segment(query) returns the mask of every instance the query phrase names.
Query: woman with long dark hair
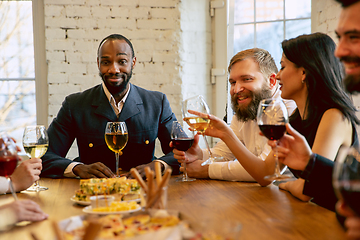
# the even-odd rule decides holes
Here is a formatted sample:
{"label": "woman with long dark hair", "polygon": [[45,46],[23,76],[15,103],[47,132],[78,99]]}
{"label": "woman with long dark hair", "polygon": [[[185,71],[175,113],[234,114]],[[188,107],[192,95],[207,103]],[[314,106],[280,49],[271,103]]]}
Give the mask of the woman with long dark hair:
{"label": "woman with long dark hair", "polygon": [[[281,68],[276,77],[279,81],[282,93],[281,97],[285,99],[293,99],[296,103],[298,108],[290,118],[290,124],[306,138],[313,152],[330,159],[334,160],[341,145],[350,146],[357,143],[357,137],[355,126],[359,121],[355,114],[356,109],[353,104],[351,99],[347,94],[342,86],[343,68],[340,62],[334,55],[336,46],[334,42],[328,35],[321,33],[314,33],[307,35],[303,35],[282,42],[283,55],[281,61]],[[308,201],[315,196],[314,192],[320,189],[312,189],[301,177],[297,171],[292,171],[299,179],[280,184],[280,188],[289,191],[296,197],[304,201]],[[320,199],[313,199],[314,202],[323,201]]]}

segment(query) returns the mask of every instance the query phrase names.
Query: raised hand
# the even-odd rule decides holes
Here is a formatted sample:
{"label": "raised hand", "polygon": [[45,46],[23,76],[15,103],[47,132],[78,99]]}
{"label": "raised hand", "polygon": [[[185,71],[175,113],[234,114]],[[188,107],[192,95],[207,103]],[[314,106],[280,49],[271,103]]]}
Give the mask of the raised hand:
{"label": "raised hand", "polygon": [[[186,152],[178,150],[174,148],[173,150],[174,156],[174,158],[178,160],[178,162],[183,163],[189,163],[203,158],[203,154],[201,149],[198,144],[200,136],[199,135],[195,135],[194,138],[194,142],[192,145]],[[172,147],[174,147],[172,142],[170,142],[169,146]]]}
{"label": "raised hand", "polygon": [[24,190],[31,186],[35,181],[39,180],[42,167],[42,163],[41,159],[37,158],[32,158],[21,162],[21,163],[15,170],[11,177],[14,188],[16,192]]}

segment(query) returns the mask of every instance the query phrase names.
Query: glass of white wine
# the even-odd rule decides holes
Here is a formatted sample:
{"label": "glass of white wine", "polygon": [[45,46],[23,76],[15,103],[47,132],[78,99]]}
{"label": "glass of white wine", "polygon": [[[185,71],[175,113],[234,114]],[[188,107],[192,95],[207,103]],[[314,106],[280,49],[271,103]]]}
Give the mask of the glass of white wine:
{"label": "glass of white wine", "polygon": [[210,114],[210,110],[203,96],[199,95],[196,96],[185,100],[184,100],[182,104],[182,111],[184,119],[193,131],[196,131],[202,134],[204,138],[205,143],[209,153],[209,159],[208,159],[201,164],[202,166],[206,165],[211,164],[215,161],[220,161],[224,158],[222,157],[213,157],[213,156],[206,138],[205,133],[205,132],[208,127],[210,123],[210,119],[208,118],[199,117],[199,116],[189,113],[188,110],[192,110],[203,113],[208,114]]}
{"label": "glass of white wine", "polygon": [[[26,126],[24,131],[23,138],[23,146],[26,153],[30,158],[41,158],[46,152],[48,148],[48,145],[49,141],[46,128],[42,125],[38,125],[34,126]],[[32,186],[27,189],[27,191],[43,191],[48,189],[47,187],[41,186],[39,185],[39,181],[36,181]]]}
{"label": "glass of white wine", "polygon": [[119,156],[122,155],[122,150],[126,145],[128,141],[128,131],[125,122],[108,122],[106,126],[105,133],[105,141],[108,147],[111,151],[115,152],[116,162],[116,176],[120,178],[119,169]]}

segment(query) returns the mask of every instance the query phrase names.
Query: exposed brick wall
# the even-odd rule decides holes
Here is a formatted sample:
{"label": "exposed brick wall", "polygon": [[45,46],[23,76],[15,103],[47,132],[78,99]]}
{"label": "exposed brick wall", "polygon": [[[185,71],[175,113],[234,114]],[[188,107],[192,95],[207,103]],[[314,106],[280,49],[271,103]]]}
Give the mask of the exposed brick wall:
{"label": "exposed brick wall", "polygon": [[131,82],[147,89],[160,91],[166,94],[177,117],[181,119],[181,101],[185,98],[198,93],[206,94],[210,88],[209,77],[211,62],[211,38],[209,10],[209,0],[194,1],[190,0],[44,0],[46,49],[46,56],[48,64],[49,106],[49,124],[56,115],[65,97],[69,94],[87,89],[101,82],[98,72],[96,61],[96,50],[100,41],[106,36],[113,33],[118,33],[127,37],[132,41],[137,59]]}

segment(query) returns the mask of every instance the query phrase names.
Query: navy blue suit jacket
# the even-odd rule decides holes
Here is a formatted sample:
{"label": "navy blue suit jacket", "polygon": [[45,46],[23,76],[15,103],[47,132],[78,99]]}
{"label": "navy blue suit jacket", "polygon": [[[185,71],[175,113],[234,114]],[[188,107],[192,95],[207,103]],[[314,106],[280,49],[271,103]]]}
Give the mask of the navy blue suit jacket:
{"label": "navy blue suit jacket", "polygon": [[107,122],[121,121],[125,121],[128,129],[128,142],[123,150],[123,154],[120,158],[119,167],[126,171],[141,164],[146,164],[155,159],[154,155],[155,141],[157,137],[160,140],[162,149],[165,155],[159,158],[167,163],[173,168],[173,174],[178,174],[180,165],[173,156],[172,150],[169,146],[171,129],[172,122],[176,120],[165,94],[158,92],[146,90],[135,85],[131,85],[129,94],[118,119],[105,94],[101,84],[82,92],[73,94],[66,97],[58,114],[51,124],[48,129],[49,141],[49,148],[46,154],[42,157],[43,163],[43,168],[41,176],[57,178],[62,177],[66,167],[73,161],[65,157],[75,138],[78,146],[79,157],[74,160],[87,164],[91,164],[97,162],[102,162],[115,172],[115,154],[107,146],[104,139],[104,133]]}

